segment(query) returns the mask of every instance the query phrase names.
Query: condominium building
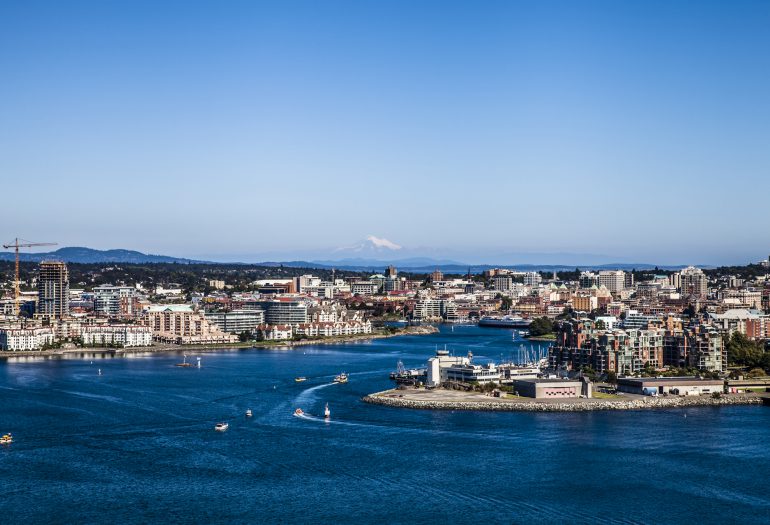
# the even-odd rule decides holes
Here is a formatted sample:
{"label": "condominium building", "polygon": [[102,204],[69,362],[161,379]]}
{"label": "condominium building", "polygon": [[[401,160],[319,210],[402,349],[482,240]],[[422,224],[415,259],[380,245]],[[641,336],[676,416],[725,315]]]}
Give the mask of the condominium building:
{"label": "condominium building", "polygon": [[138,301],[134,301],[137,297],[137,290],[129,286],[123,286],[103,285],[94,288],[93,292],[94,296],[94,314],[101,317],[122,318],[138,316],[140,314]]}
{"label": "condominium building", "polygon": [[0,329],[0,350],[5,351],[41,350],[45,345],[54,343],[55,338],[54,329],[47,327],[42,328],[14,328]]}
{"label": "condominium building", "polygon": [[153,305],[146,309],[142,317],[141,321],[144,326],[148,326],[152,329],[154,338],[161,341],[179,344],[226,343],[236,342],[239,337],[221,331],[216,325],[207,321],[203,314],[193,310],[191,306],[182,304],[183,305]]}
{"label": "condominium building", "polygon": [[143,347],[152,345],[152,341],[153,333],[151,328],[147,326],[117,325],[107,325],[105,326],[86,326],[82,328],[81,337],[84,345],[89,346],[97,346],[102,345],[106,346],[131,347]]}
{"label": "condominium building", "polygon": [[38,295],[37,314],[44,318],[55,319],[60,319],[69,316],[69,278],[68,269],[66,263],[59,261],[42,261],[39,266],[39,274],[37,286],[38,290]]}
{"label": "condominium building", "polygon": [[305,303],[298,301],[289,301],[273,300],[271,301],[257,301],[256,303],[264,312],[264,322],[271,325],[282,324],[296,324],[308,322],[308,309]]}
{"label": "condominium building", "polygon": [[691,266],[679,272],[680,278],[680,289],[683,296],[694,296],[703,299],[707,297],[707,277],[701,269]]}
{"label": "condominium building", "polygon": [[265,314],[263,310],[259,309],[244,309],[242,310],[236,310],[228,312],[209,312],[205,314],[205,318],[210,322],[214,324],[222,331],[239,334],[245,332],[254,332],[257,326],[265,323]]}

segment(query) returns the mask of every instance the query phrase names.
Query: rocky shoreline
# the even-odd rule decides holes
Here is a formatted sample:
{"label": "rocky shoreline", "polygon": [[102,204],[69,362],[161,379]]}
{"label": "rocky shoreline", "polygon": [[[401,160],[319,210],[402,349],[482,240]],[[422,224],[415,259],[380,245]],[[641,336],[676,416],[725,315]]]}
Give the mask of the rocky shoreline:
{"label": "rocky shoreline", "polygon": [[295,341],[287,340],[287,341],[197,345],[155,345],[147,347],[118,348],[100,347],[78,347],[74,348],[28,351],[0,351],[0,359],[15,357],[57,357],[82,353],[104,353],[116,355],[144,353],[240,350],[297,347],[302,346],[353,343],[409,335],[427,335],[439,332],[435,326],[428,325],[426,326],[411,326],[394,333],[361,334],[348,336],[336,336],[320,339],[307,339]]}
{"label": "rocky shoreline", "polygon": [[524,400],[506,401],[459,401],[419,400],[396,397],[392,390],[364,396],[361,400],[367,403],[391,407],[427,410],[499,411],[554,412],[569,412],[682,408],[708,406],[759,405],[763,404],[763,399],[757,396],[737,394],[725,395],[719,398],[713,398],[709,396],[689,397],[663,397],[622,400],[602,400],[594,399],[569,402]]}

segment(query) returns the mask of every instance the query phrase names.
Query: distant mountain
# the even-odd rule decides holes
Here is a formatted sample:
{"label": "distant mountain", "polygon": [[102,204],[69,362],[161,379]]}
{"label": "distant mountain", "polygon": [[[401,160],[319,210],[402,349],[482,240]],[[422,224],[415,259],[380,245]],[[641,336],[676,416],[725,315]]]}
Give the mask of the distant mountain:
{"label": "distant mountain", "polygon": [[[19,261],[36,262],[48,259],[52,259],[75,263],[177,263],[186,264],[200,262],[188,259],[159,255],[145,254],[137,251],[121,249],[99,250],[83,247],[64,247],[52,252],[42,253],[20,253]],[[14,252],[0,252],[0,260],[10,261],[14,260]]]}
{"label": "distant mountain", "polygon": [[[437,269],[448,274],[464,274],[469,271],[475,274],[494,268],[503,268],[520,271],[573,271],[577,265],[521,264],[519,265],[465,264],[457,262],[437,260],[426,258],[411,258],[413,259],[390,260],[346,259],[335,261],[307,261],[261,262],[256,264],[263,266],[283,266],[297,268],[339,269],[349,271],[382,273],[387,266],[392,264],[398,269],[408,273],[430,273]],[[617,264],[585,265],[578,265],[581,270],[634,270],[647,271],[657,268],[664,270],[678,270],[684,268],[684,265],[666,265],[615,263]],[[704,269],[710,266],[699,266]]]}

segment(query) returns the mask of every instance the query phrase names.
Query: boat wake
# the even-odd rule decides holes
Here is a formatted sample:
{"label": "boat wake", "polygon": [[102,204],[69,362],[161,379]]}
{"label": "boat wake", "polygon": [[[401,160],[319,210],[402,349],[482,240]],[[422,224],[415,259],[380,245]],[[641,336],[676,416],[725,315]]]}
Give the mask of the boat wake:
{"label": "boat wake", "polygon": [[337,384],[336,383],[330,382],[314,386],[307,389],[303,391],[295,398],[294,403],[296,405],[300,405],[313,397],[313,393],[318,390]]}

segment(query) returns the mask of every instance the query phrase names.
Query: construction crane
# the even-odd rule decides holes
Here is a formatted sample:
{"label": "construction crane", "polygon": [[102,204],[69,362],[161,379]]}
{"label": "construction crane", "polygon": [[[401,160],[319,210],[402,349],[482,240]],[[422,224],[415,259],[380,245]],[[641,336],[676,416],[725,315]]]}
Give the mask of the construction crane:
{"label": "construction crane", "polygon": [[15,250],[15,271],[14,294],[14,315],[18,316],[20,311],[20,281],[19,258],[19,248],[37,247],[44,246],[54,246],[58,243],[37,243],[26,241],[22,239],[16,238],[13,244],[3,244],[3,248],[7,249],[13,247]]}

